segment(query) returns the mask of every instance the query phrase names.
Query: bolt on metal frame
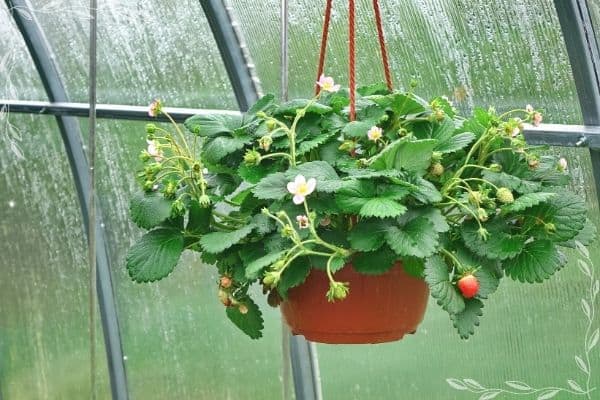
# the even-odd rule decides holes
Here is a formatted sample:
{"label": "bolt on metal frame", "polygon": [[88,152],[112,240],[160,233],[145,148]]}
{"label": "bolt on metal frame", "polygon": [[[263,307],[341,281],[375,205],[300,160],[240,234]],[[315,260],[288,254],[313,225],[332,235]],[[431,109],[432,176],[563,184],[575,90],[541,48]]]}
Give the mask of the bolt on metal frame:
{"label": "bolt on metal frame", "polygon": [[[571,147],[589,147],[594,171],[596,192],[600,195],[600,56],[587,2],[583,0],[554,0],[572,68],[585,126],[544,124],[539,127],[526,127],[525,135],[529,143]],[[85,190],[87,186],[87,163],[82,146],[79,126],[75,116],[86,117],[89,112],[89,105],[81,103],[69,103],[57,68],[52,59],[52,52],[37,21],[23,19],[15,12],[13,16],[24,38],[48,95],[49,102],[0,100],[0,107],[7,106],[11,112],[55,115],[58,123],[75,180],[86,227],[88,223]],[[200,0],[225,64],[240,110],[244,111],[257,99],[260,89],[246,46],[240,46],[241,36],[240,30],[231,19],[231,8],[224,4],[224,0]],[[107,352],[113,399],[128,399],[127,382],[123,365],[121,343],[109,269],[110,260],[102,230],[98,225],[96,232],[98,265],[98,297]],[[146,107],[98,104],[96,108],[97,118],[147,120]],[[305,382],[295,382],[297,400],[314,399],[305,393],[313,393],[317,383],[314,374],[294,374],[294,378]],[[170,110],[178,122],[190,116],[207,110],[183,108],[174,108]],[[292,358],[296,360],[301,370],[309,366],[306,352],[295,353],[292,348]],[[29,9],[29,2],[25,0],[4,0],[10,9],[17,7]],[[298,390],[304,385],[308,385],[312,390]],[[230,110],[218,110],[224,113],[236,113]]]}

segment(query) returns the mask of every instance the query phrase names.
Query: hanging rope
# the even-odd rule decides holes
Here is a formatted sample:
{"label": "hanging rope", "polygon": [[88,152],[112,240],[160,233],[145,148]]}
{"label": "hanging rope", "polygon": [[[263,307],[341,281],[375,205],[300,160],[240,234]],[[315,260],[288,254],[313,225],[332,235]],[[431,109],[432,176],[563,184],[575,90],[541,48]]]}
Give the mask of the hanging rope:
{"label": "hanging rope", "polygon": [[[327,0],[326,4],[324,21],[321,40],[320,51],[318,65],[317,82],[324,71],[324,64],[326,52],[326,48],[331,14],[332,4],[333,0]],[[320,92],[320,87],[317,83],[315,86],[315,96]]]}
{"label": "hanging rope", "polygon": [[392,92],[393,87],[390,69],[388,57],[386,47],[383,29],[380,10],[379,1],[377,0],[373,0],[373,6],[375,17],[381,54],[384,70],[387,87]]}
{"label": "hanging rope", "polygon": [[354,121],[356,116],[355,91],[356,87],[355,74],[355,4],[354,0],[349,0],[349,51],[348,55],[349,59],[349,74],[350,116],[349,114],[350,121]]}
{"label": "hanging rope", "polygon": [[[348,58],[349,72],[350,120],[354,121],[356,117],[356,78],[355,55],[356,51],[355,44],[355,0],[348,0],[349,8],[348,33],[349,39]],[[373,6],[378,37],[387,88],[392,92],[393,86],[382,22],[380,8],[378,0],[373,0]],[[318,64],[317,81],[324,72],[324,66],[331,14],[332,4],[333,0],[327,0],[325,10]],[[321,91],[318,83],[315,87],[315,96]]]}

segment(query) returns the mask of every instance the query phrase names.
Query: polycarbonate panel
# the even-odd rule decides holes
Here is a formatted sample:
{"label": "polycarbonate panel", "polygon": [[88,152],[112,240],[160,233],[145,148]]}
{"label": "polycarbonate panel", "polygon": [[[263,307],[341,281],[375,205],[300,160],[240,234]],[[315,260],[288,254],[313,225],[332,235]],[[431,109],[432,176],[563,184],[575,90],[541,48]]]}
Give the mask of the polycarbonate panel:
{"label": "polycarbonate panel", "polygon": [[37,100],[46,100],[47,98],[40,80],[32,60],[28,52],[21,34],[13,20],[11,13],[21,13],[26,16],[29,15],[20,9],[9,9],[5,2],[0,2],[0,41],[0,99]]}
{"label": "polycarbonate panel", "polygon": [[[590,285],[593,281],[578,267],[579,254],[575,251],[568,251],[570,260],[567,266],[542,285],[517,284],[508,278],[504,279],[499,289],[486,301],[480,326],[473,337],[467,341],[461,340],[456,333],[448,316],[432,299],[429,303],[425,319],[415,335],[408,336],[396,343],[370,346],[318,346],[324,395],[325,399],[476,399],[493,389],[502,389],[497,398],[536,398],[557,388],[563,389],[553,399],[597,398],[593,391],[590,397],[574,395],[574,389],[566,381],[573,380],[582,388],[586,388],[587,376],[577,365],[575,355],[588,362],[585,354],[586,334],[589,342],[600,325],[597,316],[589,324],[582,307],[583,298],[597,315],[600,305],[598,299],[591,301]],[[586,196],[590,215],[596,226],[600,228],[600,215],[594,189],[588,150],[584,149],[571,150],[555,149],[556,153],[565,155],[569,159],[574,179],[573,190]],[[591,374],[589,388],[600,386],[600,348],[596,345],[588,354]],[[520,381],[537,390],[533,396],[518,396],[514,393],[525,392],[506,385],[505,381]],[[600,249],[596,243],[590,247],[596,283],[600,275]],[[467,390],[459,390],[446,383],[448,378],[473,379]]]}
{"label": "polycarbonate panel", "polygon": [[135,171],[142,166],[138,158],[139,153],[146,145],[144,124],[137,122],[122,122],[102,120],[99,124],[98,137],[98,166],[100,199],[106,218],[105,224],[113,262],[113,278],[118,305],[122,337],[131,398],[148,400],[177,399],[233,399],[238,400],[279,399],[281,395],[281,332],[279,311],[268,306],[261,295],[255,296],[264,314],[265,323],[264,338],[254,341],[240,331],[227,319],[224,307],[217,298],[218,290],[216,268],[203,264],[197,255],[186,252],[173,272],[166,279],[149,284],[138,284],[131,281],[125,268],[126,250],[144,233],[129,220],[129,199],[139,188],[134,181]]}
{"label": "polycarbonate panel", "polygon": [[[13,122],[22,131],[21,154],[14,153],[0,126],[0,392],[1,399],[79,399],[90,398],[90,352],[89,348],[87,247],[80,209],[71,173],[56,123],[52,117],[18,115],[13,117]],[[97,359],[96,379],[98,399],[111,398],[102,332],[98,315],[96,355]]]}
{"label": "polycarbonate panel", "polygon": [[[197,0],[172,1],[148,0],[140,1],[104,0],[98,2],[98,103],[147,104],[155,97],[160,97],[169,106],[201,108],[237,108],[231,86],[207,21]],[[87,101],[87,94],[89,23],[87,13],[89,2],[85,0],[32,0],[35,12],[56,54],[71,101]]]}
{"label": "polycarbonate panel", "polygon": [[591,15],[595,36],[597,41],[600,41],[600,0],[588,0],[587,2],[589,10]]}
{"label": "polycarbonate panel", "polygon": [[[501,109],[522,108],[529,103],[546,110],[547,118],[559,123],[579,123],[581,118],[568,58],[552,0],[527,0],[523,1],[499,0],[390,0],[380,2],[395,86],[406,89],[413,78],[419,85],[415,92],[423,96],[448,95],[461,109],[491,105]],[[314,85],[325,1],[301,0],[290,3],[290,97],[311,97]],[[246,0],[232,0],[238,15],[265,91],[279,94],[279,0],[264,0],[259,7],[249,6]],[[371,0],[357,0],[356,24],[357,44],[357,81],[359,86],[384,81]],[[347,33],[347,2],[334,1],[325,71],[346,87],[348,82]]]}

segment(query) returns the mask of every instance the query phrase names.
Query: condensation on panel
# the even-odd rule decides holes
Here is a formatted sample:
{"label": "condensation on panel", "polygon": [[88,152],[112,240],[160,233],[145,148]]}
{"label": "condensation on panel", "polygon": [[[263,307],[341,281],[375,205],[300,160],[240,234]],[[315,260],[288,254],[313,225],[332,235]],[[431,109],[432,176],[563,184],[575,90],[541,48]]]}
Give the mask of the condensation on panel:
{"label": "condensation on panel", "polygon": [[[157,96],[170,106],[201,108],[237,108],[234,95],[212,34],[199,2],[195,0],[172,1],[106,0],[98,2],[98,103],[109,103],[144,105]],[[89,2],[84,0],[32,0],[35,12],[56,54],[71,101],[87,101],[87,94],[89,20],[87,15]]]}
{"label": "condensation on panel", "polygon": [[139,188],[134,180],[135,170],[143,167],[138,160],[139,153],[146,145],[144,123],[101,121],[98,133],[98,156],[99,192],[106,219],[105,224],[113,262],[113,279],[118,305],[131,398],[139,399],[233,399],[238,400],[279,399],[282,393],[281,360],[281,332],[279,311],[269,307],[258,293],[255,297],[264,313],[265,325],[264,338],[252,341],[227,319],[224,308],[217,298],[217,286],[218,276],[214,267],[203,264],[196,255],[186,252],[172,274],[161,281],[149,284],[139,284],[131,281],[125,268],[126,250],[144,233],[129,220],[129,199]]}
{"label": "condensation on panel", "polygon": [[[417,93],[424,96],[447,95],[462,109],[469,109],[476,105],[482,106],[495,105],[500,109],[521,108],[530,103],[546,110],[546,119],[558,123],[579,123],[581,119],[573,80],[557,17],[551,0],[504,1],[490,0],[409,0],[390,0],[381,2],[384,23],[394,80],[397,88],[407,88],[412,78],[418,82]],[[290,3],[290,97],[310,97],[314,85],[325,1],[301,0]],[[265,91],[279,94],[279,0],[266,0],[258,7],[246,0],[233,1]],[[371,1],[357,0],[357,80],[359,85],[384,81]],[[344,2],[334,2],[325,72],[346,86],[348,80],[347,25],[347,7]]]}
{"label": "condensation on panel", "polygon": [[[12,121],[22,134],[19,153],[12,152],[7,136],[0,134],[0,290],[0,396],[4,399],[80,399],[89,397],[90,381],[88,306],[88,286],[87,249],[80,210],[71,173],[54,118],[21,115],[12,117]],[[101,327],[98,321],[97,334],[97,367],[98,399],[108,399],[110,394]]]}
{"label": "condensation on panel", "polygon": [[[24,10],[18,8],[14,9],[9,9],[5,3],[1,1],[0,6],[0,46],[0,99],[37,100],[46,100],[46,96],[37,72],[31,59],[22,37],[14,22],[11,13],[20,13],[27,18],[29,14]],[[0,135],[2,131],[0,127]]]}
{"label": "condensation on panel", "polygon": [[[476,334],[467,341],[460,339],[446,313],[431,299],[424,321],[416,333],[396,343],[368,346],[318,346],[324,394],[324,398],[363,399],[477,399],[484,394],[481,389],[501,389],[505,391],[520,392],[504,384],[508,381],[520,381],[535,389],[540,389],[536,395],[525,396],[508,393],[498,393],[498,399],[535,398],[551,391],[553,387],[565,389],[554,398],[588,398],[576,395],[567,380],[572,380],[582,388],[586,387],[587,376],[577,365],[575,355],[585,360],[586,333],[589,340],[600,326],[598,315],[600,301],[590,302],[590,278],[578,267],[579,253],[568,250],[569,264],[543,285],[520,284],[505,278],[498,290],[486,301]],[[586,197],[590,216],[596,226],[600,229],[600,214],[594,188],[589,155],[586,149],[556,149],[552,152],[568,158],[573,179],[573,190]],[[591,367],[590,387],[600,387],[600,347],[596,346],[588,354]],[[458,390],[447,383],[448,378],[472,379],[483,388],[467,385],[470,390]],[[600,279],[600,249],[597,244],[590,247],[590,256],[594,263],[595,279]],[[597,316],[590,324],[582,307],[582,298],[586,300]]]}

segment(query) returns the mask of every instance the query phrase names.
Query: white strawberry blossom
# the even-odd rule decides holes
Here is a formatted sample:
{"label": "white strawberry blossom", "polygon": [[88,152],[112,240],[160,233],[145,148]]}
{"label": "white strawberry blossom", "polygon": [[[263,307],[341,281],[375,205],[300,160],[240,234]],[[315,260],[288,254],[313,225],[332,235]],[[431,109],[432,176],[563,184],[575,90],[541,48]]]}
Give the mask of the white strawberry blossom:
{"label": "white strawberry blossom", "polygon": [[322,74],[317,82],[317,84],[323,91],[330,92],[338,92],[341,86],[338,84],[336,85],[332,77],[324,76],[326,75]]}
{"label": "white strawberry blossom", "polygon": [[160,162],[163,158],[163,154],[162,150],[160,150],[158,142],[154,140],[147,140],[148,148],[147,146],[147,151],[149,155],[155,159],[155,161]]}
{"label": "white strawberry blossom", "polygon": [[380,128],[376,126],[373,126],[368,130],[367,135],[370,141],[376,141],[380,139],[381,138],[383,133],[381,128]]}
{"label": "white strawberry blossom", "polygon": [[563,157],[561,157],[558,162],[558,168],[560,171],[564,171],[567,169],[568,165],[568,164],[567,160]]}
{"label": "white strawberry blossom", "polygon": [[316,178],[311,178],[307,180],[303,175],[297,175],[293,181],[287,184],[287,189],[290,193],[294,195],[293,200],[294,204],[301,204],[305,201],[305,197],[311,194],[315,190],[316,184]]}

